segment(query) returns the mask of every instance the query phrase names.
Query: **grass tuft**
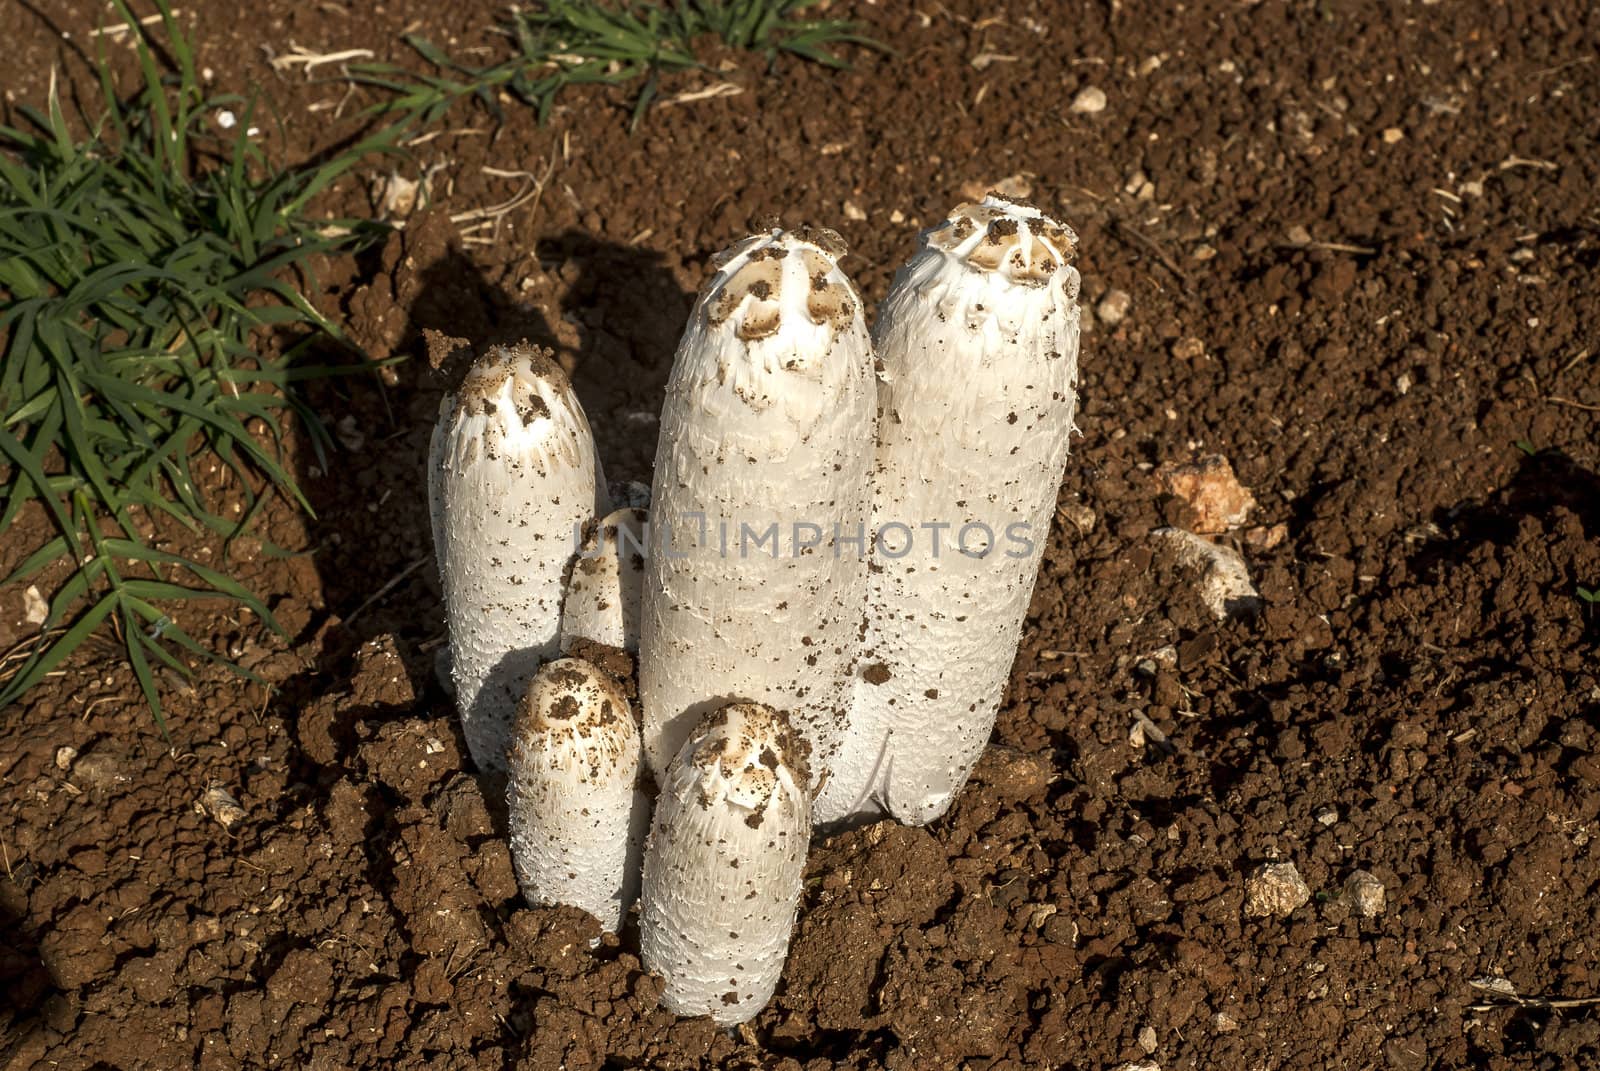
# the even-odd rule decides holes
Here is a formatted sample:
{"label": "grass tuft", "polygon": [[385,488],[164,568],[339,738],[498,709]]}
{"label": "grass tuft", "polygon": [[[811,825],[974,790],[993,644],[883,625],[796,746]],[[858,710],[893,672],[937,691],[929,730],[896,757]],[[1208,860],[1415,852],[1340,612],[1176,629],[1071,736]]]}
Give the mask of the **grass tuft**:
{"label": "grass tuft", "polygon": [[[154,670],[164,666],[188,676],[184,653],[230,665],[175,624],[162,605],[195,598],[221,599],[246,607],[276,631],[277,624],[261,599],[221,571],[150,545],[156,514],[231,539],[249,528],[273,491],[311,510],[284,461],[280,436],[286,410],[298,418],[320,458],[328,436],[292,390],[294,381],[335,371],[302,362],[306,343],[339,333],[289,281],[313,256],[347,249],[360,235],[328,236],[306,213],[307,201],[358,160],[396,138],[394,127],[308,170],[274,170],[251,141],[249,104],[203,96],[190,47],[165,0],[157,3],[175,71],[164,77],[147,31],[120,0],[114,2],[136,43],[143,84],[129,101],[120,99],[101,56],[102,114],[81,137],[68,124],[53,76],[45,112],[22,108],[23,127],[0,126],[0,532],[9,532],[26,503],[39,502],[53,521],[55,536],[32,550],[3,583],[26,580],[59,559],[70,560],[74,571],[54,594],[38,636],[9,660],[0,684],[0,709],[19,699],[99,629],[114,631],[163,735],[166,727]],[[226,466],[247,498],[240,517],[220,516],[194,476],[200,461]],[[224,102],[244,111],[230,136],[212,136],[205,120]],[[279,357],[257,352],[251,340],[263,328],[300,340]]]}
{"label": "grass tuft", "polygon": [[540,123],[546,122],[560,93],[571,86],[643,84],[634,102],[633,123],[636,127],[655,97],[660,74],[701,67],[692,47],[698,38],[715,37],[730,49],[761,53],[771,65],[782,54],[840,69],[847,64],[834,50],[846,43],[880,49],[883,45],[861,34],[854,20],[805,17],[820,0],[680,0],[666,5],[648,0],[626,0],[604,5],[588,0],[547,0],[533,10],[511,9],[502,28],[517,50],[512,58],[492,66],[474,67],[455,60],[426,40],[411,34],[405,42],[442,73],[425,76],[391,64],[354,65],[349,71],[357,81],[390,91],[395,96],[378,107],[385,112],[400,112],[431,126],[461,99],[476,98],[497,117],[502,114],[497,95],[501,90],[536,110]]}

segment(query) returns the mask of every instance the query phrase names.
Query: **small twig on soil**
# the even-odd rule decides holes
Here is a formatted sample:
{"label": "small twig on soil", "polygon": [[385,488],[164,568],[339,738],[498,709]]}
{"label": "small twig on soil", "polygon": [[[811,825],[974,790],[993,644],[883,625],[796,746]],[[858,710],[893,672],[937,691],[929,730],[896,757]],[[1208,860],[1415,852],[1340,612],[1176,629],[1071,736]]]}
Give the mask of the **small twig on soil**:
{"label": "small twig on soil", "polygon": [[314,67],[331,63],[340,63],[355,59],[374,59],[376,54],[368,49],[349,49],[332,53],[315,53],[291,42],[289,55],[269,57],[269,64],[275,71],[282,71],[296,65],[302,65],[308,76]]}
{"label": "small twig on soil", "polygon": [[[116,37],[128,32],[130,28],[128,23],[124,22],[113,26],[97,28],[89,31],[88,36],[92,38],[103,36],[108,37]],[[164,19],[162,14],[158,13],[143,17],[137,20],[139,26],[143,27],[158,24]],[[175,17],[181,14],[181,9],[173,9],[170,14]]]}
{"label": "small twig on soil", "polygon": [[1563,375],[1581,363],[1589,357],[1591,353],[1590,349],[1586,347],[1576,355],[1565,365],[1560,370],[1557,374],[1557,376]]}
{"label": "small twig on soil", "polygon": [[1558,164],[1548,160],[1525,158],[1513,154],[1509,156],[1498,165],[1499,170],[1503,171],[1521,167],[1530,167],[1543,170],[1554,171],[1560,169]]}
{"label": "small twig on soil", "polygon": [[1497,978],[1488,980],[1472,979],[1467,983],[1473,988],[1493,994],[1494,1001],[1468,1006],[1472,1011],[1486,1011],[1515,1006],[1528,1008],[1551,1009],[1573,1008],[1600,1005],[1600,996],[1580,998],[1555,998],[1535,996],[1523,996],[1514,992],[1506,980]]}
{"label": "small twig on soil", "polygon": [[426,556],[416,560],[408,565],[398,574],[387,582],[376,592],[356,608],[343,623],[347,628],[363,613],[389,594],[402,582],[430,559]]}
{"label": "small twig on soil", "polygon": [[1556,396],[1547,396],[1546,401],[1555,404],[1563,405],[1591,412],[1600,412],[1600,405],[1588,404],[1564,397]]}
{"label": "small twig on soil", "polygon": [[[526,176],[530,184],[509,200],[498,205],[455,214],[450,217],[451,221],[457,224],[464,240],[482,243],[491,243],[498,239],[499,228],[505,216],[525,203],[532,202],[529,226],[537,218],[538,208],[545,188],[554,169],[555,159],[552,154],[542,176],[535,178],[530,171],[510,171],[485,167],[481,169],[484,173],[497,177],[516,176]],[[493,226],[494,232],[488,239],[470,239],[466,237],[486,226]]]}
{"label": "small twig on soil", "polygon": [[656,107],[665,107],[697,102],[703,100],[740,95],[744,92],[744,88],[736,83],[728,82],[721,82],[698,90],[686,91],[658,103]]}
{"label": "small twig on soil", "polygon": [[1298,249],[1311,249],[1334,252],[1340,252],[1363,256],[1376,256],[1380,250],[1375,248],[1347,243],[1318,241],[1311,241],[1303,243],[1282,243],[1279,248]]}
{"label": "small twig on soil", "polygon": [[1592,56],[1585,56],[1533,72],[1531,76],[1535,78],[1547,76],[1574,67],[1594,62],[1596,57]]}
{"label": "small twig on soil", "polygon": [[1193,297],[1193,290],[1188,278],[1172,257],[1156,242],[1122,219],[1113,216],[1110,220],[1112,230],[1125,239],[1130,239],[1152,255],[1178,279],[1182,290],[1186,296]]}

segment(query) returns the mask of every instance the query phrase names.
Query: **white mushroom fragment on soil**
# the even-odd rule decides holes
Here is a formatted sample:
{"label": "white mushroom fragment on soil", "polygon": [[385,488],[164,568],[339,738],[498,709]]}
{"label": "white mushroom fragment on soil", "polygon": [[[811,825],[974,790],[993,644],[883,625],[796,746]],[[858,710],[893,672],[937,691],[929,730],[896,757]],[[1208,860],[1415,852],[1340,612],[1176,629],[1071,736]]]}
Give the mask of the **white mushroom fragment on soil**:
{"label": "white mushroom fragment on soil", "polygon": [[472,366],[458,391],[444,400],[430,451],[430,510],[443,586],[457,705],[469,749],[480,770],[503,770],[511,721],[527,684],[542,661],[557,654],[564,576],[574,550],[574,532],[591,518],[607,513],[589,423],[560,366],[544,351],[525,345],[492,348]]}
{"label": "white mushroom fragment on soil", "polygon": [[873,329],[884,378],[873,505],[874,545],[865,637],[856,666],[849,729],[814,812],[820,824],[846,817],[874,800],[901,821],[921,825],[945,813],[989,739],[1013,660],[1054,512],[1074,422],[1079,341],[1078,272],[1070,265],[1076,238],[1068,228],[1025,205],[993,196],[962,206],[922,236],[922,247],[896,276]]}
{"label": "white mushroom fragment on soil", "polygon": [[866,524],[877,402],[872,353],[858,294],[837,265],[844,246],[833,232],[773,232],[748,238],[727,252],[695,304],[667,386],[652,488],[651,536],[642,601],[639,672],[646,758],[660,780],[681,744],[705,714],[733,700],[756,701],[791,712],[794,726],[812,745],[812,770],[826,770],[841,733],[866,590]]}
{"label": "white mushroom fragment on soil", "polygon": [[614,511],[588,528],[570,570],[562,609],[560,646],[563,653],[570,652],[577,641],[586,640],[633,652],[638,650],[641,586],[644,574],[648,535],[648,511],[625,507]]}
{"label": "white mushroom fragment on soil", "polygon": [[580,658],[562,658],[544,665],[529,685],[513,728],[509,760],[508,792],[510,848],[519,884],[529,905],[571,904],[595,916],[607,932],[616,932],[635,896],[650,812],[649,798],[639,788],[641,750],[638,725],[620,685],[611,676]]}
{"label": "white mushroom fragment on soil", "polygon": [[811,827],[806,743],[784,714],[755,703],[733,703],[710,715],[684,744],[664,777],[645,856],[640,907],[641,954],[646,967],[664,978],[663,1004],[677,1015],[708,1015],[724,1027],[749,1020],[767,1004],[781,975],[798,906]]}

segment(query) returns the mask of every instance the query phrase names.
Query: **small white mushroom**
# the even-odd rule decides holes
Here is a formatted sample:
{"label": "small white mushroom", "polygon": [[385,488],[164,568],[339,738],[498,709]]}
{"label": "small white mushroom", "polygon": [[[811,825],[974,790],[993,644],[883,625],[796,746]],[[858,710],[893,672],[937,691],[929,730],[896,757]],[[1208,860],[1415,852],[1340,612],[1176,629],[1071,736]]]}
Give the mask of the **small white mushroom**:
{"label": "small white mushroom", "polygon": [[509,756],[508,794],[510,846],[517,879],[530,906],[561,904],[579,907],[595,916],[606,931],[615,933],[637,893],[639,871],[650,814],[649,798],[638,788],[641,753],[638,725],[618,682],[583,659],[563,658],[546,664],[530,684],[514,725]]}
{"label": "small white mushroom", "polygon": [[922,247],[896,276],[873,328],[883,381],[873,505],[874,533],[866,631],[857,662],[848,730],[814,810],[819,825],[842,819],[876,802],[905,823],[923,824],[944,814],[989,740],[1051,525],[1074,422],[1079,341],[1078,273],[1070,264],[1076,240],[1070,229],[1025,205],[992,195],[978,204],[965,204],[921,237]]}
{"label": "small white mushroom", "polygon": [[641,587],[648,541],[648,511],[626,507],[612,512],[587,530],[571,568],[563,604],[560,647],[567,653],[577,641],[587,640],[630,651],[638,650]]}
{"label": "small white mushroom", "polygon": [[767,1004],[779,981],[796,915],[811,828],[806,744],[784,714],[754,703],[733,703],[708,717],[682,747],[665,777],[646,850],[640,906],[641,949],[644,965],[664,979],[663,1004],[679,1015],[708,1015],[725,1027],[750,1020]]}
{"label": "small white mushroom", "polygon": [[474,364],[457,392],[443,401],[430,452],[429,489],[431,519],[443,586],[457,704],[469,750],[481,770],[504,770],[509,729],[518,704],[540,662],[557,654],[564,574],[575,549],[574,534],[587,520],[608,512],[588,421],[563,372],[547,352],[525,345],[492,348]]}
{"label": "small white mushroom", "polygon": [[837,265],[843,245],[833,232],[773,233],[748,238],[726,253],[699,297],[676,355],[661,419],[650,514],[651,540],[642,598],[639,673],[646,759],[659,778],[702,716],[733,700],[756,701],[787,711],[812,748],[812,770],[826,770],[842,728],[866,590],[866,522],[877,403],[872,353],[858,294]]}

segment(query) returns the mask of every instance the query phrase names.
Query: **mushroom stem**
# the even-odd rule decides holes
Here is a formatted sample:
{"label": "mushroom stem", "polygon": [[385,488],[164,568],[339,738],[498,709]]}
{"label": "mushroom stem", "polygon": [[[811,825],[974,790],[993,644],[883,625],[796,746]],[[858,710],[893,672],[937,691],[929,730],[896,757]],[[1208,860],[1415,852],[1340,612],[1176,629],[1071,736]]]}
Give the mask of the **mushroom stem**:
{"label": "mushroom stem", "polygon": [[592,517],[607,511],[588,421],[562,370],[546,351],[523,345],[491,348],[469,371],[458,391],[443,401],[430,452],[430,510],[445,599],[457,704],[470,753],[481,770],[505,770],[508,733],[519,701],[539,663],[557,653],[564,574],[575,549],[573,532]]}
{"label": "mushroom stem", "polygon": [[518,880],[529,905],[570,904],[594,914],[606,931],[615,933],[637,893],[643,841],[649,824],[650,800],[638,787],[641,749],[637,722],[619,683],[595,666],[579,658],[564,658],[545,664],[528,687],[513,730],[509,761],[508,793],[510,846]]}
{"label": "mushroom stem", "polygon": [[945,813],[990,737],[1049,532],[1075,414],[1079,321],[1073,233],[1033,208],[992,196],[961,208],[922,236],[922,247],[896,276],[873,329],[884,380],[873,502],[874,544],[866,629],[855,671],[849,727],[814,811],[819,824],[841,820],[874,800],[901,821],[921,825]]}
{"label": "mushroom stem", "polygon": [[708,1015],[725,1027],[749,1020],[767,1004],[780,978],[798,906],[811,828],[806,745],[784,714],[758,704],[733,703],[712,714],[684,744],[666,774],[646,849],[641,896],[641,954],[646,967],[664,978],[663,1004],[679,1015]]}
{"label": "mushroom stem", "polygon": [[663,411],[652,493],[652,547],[646,562],[640,637],[640,689],[646,758],[659,778],[703,715],[733,700],[757,701],[790,711],[794,726],[811,743],[814,771],[826,769],[842,728],[849,691],[848,675],[865,601],[868,487],[876,418],[876,390],[872,354],[856,291],[836,265],[844,247],[833,232],[773,232],[748,238],[727,252],[699,297],[676,355]]}

